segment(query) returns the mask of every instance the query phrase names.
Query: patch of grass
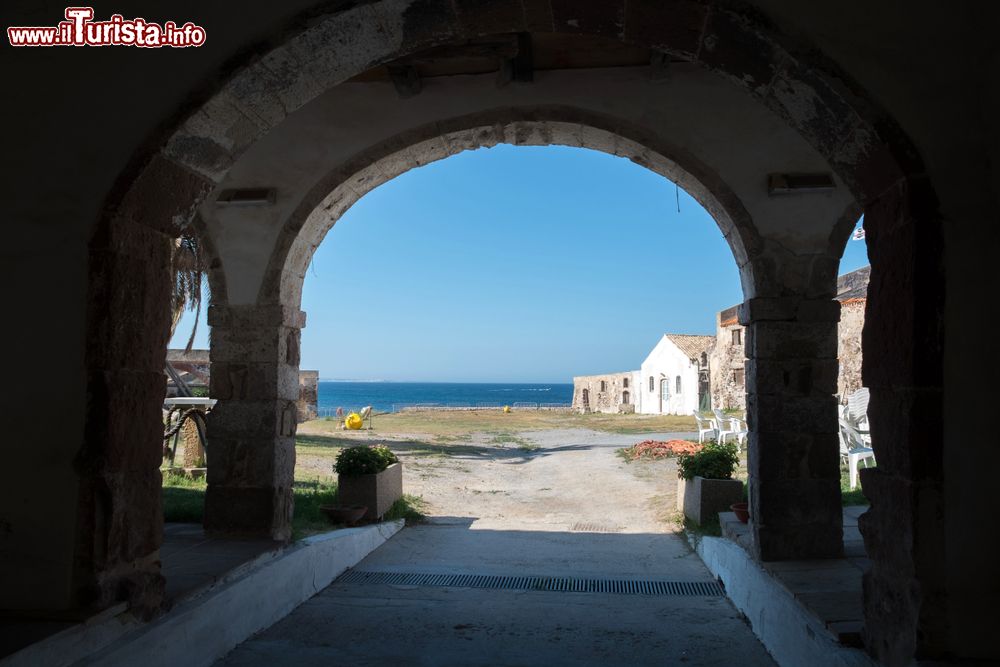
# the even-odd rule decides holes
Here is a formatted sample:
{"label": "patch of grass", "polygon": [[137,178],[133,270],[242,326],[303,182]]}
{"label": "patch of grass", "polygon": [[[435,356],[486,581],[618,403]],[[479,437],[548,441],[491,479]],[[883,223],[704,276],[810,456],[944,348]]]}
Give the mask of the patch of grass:
{"label": "patch of grass", "polygon": [[333,482],[320,482],[313,488],[293,488],[294,500],[294,506],[292,524],[292,538],[296,540],[309,535],[331,530],[331,523],[321,511],[319,506],[337,504],[337,485]]}
{"label": "patch of grass", "polygon": [[163,490],[163,501],[164,521],[169,522],[194,523],[203,521],[205,488],[200,489],[180,486],[165,486]]}
{"label": "patch of grass", "polygon": [[699,537],[709,536],[714,537],[722,537],[721,528],[718,515],[714,513],[709,519],[700,525],[685,517],[683,524],[685,531],[689,531]]}
{"label": "patch of grass", "polygon": [[[329,521],[319,508],[323,505],[334,505],[338,501],[336,482],[317,480],[297,480],[293,487],[294,505],[292,524],[292,536],[295,541],[312,534],[329,531],[332,527]],[[205,479],[191,479],[178,475],[164,474],[163,491],[164,521],[169,522],[182,522],[199,523],[203,520],[205,497],[207,486]],[[425,518],[422,510],[426,508],[426,503],[422,498],[405,494],[385,515],[385,520],[402,518],[412,521],[420,521]]]}
{"label": "patch of grass", "polygon": [[298,434],[296,437],[296,446],[310,448],[342,448],[354,446],[359,444],[357,440],[340,436],[317,434]]}
{"label": "patch of grass", "polygon": [[842,506],[846,506],[869,505],[869,500],[863,495],[861,484],[854,490],[850,490],[849,479],[849,474],[845,467],[841,471],[841,492]]}
{"label": "patch of grass", "polygon": [[387,512],[384,517],[385,520],[389,520],[404,519],[408,522],[420,522],[424,520],[425,516],[422,510],[427,509],[427,504],[422,497],[404,494],[402,498],[398,499]]}
{"label": "patch of grass", "polygon": [[527,439],[519,436],[512,432],[508,431],[497,432],[488,442],[494,445],[516,445],[518,449],[528,452],[539,449],[539,446]]}

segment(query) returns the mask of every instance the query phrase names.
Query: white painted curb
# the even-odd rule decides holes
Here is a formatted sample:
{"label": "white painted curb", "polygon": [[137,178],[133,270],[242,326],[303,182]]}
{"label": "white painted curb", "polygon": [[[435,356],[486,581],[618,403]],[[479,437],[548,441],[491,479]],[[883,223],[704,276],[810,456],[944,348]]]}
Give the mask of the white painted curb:
{"label": "white painted curb", "polygon": [[689,540],[706,566],[723,584],[726,594],[737,609],[747,617],[755,634],[780,667],[877,667],[868,655],[861,650],[843,646],[836,642],[819,621],[800,605],[789,591],[761,568],[742,547],[725,538],[713,537],[693,537],[689,535]]}

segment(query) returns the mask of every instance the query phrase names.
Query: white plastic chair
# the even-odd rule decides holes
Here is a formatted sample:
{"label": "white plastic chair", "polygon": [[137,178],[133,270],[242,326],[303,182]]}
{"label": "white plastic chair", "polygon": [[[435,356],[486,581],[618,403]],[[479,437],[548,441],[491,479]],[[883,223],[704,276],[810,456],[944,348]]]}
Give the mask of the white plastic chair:
{"label": "white plastic chair", "polygon": [[718,430],[715,424],[715,420],[702,417],[697,411],[693,411],[693,415],[696,419],[698,431],[698,443],[703,445],[705,436],[709,435],[711,440],[718,437]]}
{"label": "white plastic chair", "polygon": [[[717,408],[712,410],[716,418],[716,423],[718,426],[718,442],[721,444],[725,442],[726,436],[735,435],[735,431],[731,430],[732,426],[730,419],[725,416],[720,409]],[[727,424],[730,426],[727,428]]]}
{"label": "white plastic chair", "polygon": [[841,418],[839,431],[840,441],[840,450],[841,458],[847,462],[849,470],[850,490],[856,489],[857,485],[859,463],[864,462],[867,469],[869,459],[875,464],[874,451],[866,445],[861,435],[851,423]]}
{"label": "white plastic chair", "polygon": [[732,434],[741,450],[745,448],[745,444],[748,434],[748,429],[746,424],[741,420],[737,418],[730,418],[729,421]]}
{"label": "white plastic chair", "polygon": [[867,413],[870,395],[868,388],[862,387],[847,397],[847,404],[844,409],[844,419],[858,431],[865,446],[871,446],[871,439],[868,432],[870,428]]}

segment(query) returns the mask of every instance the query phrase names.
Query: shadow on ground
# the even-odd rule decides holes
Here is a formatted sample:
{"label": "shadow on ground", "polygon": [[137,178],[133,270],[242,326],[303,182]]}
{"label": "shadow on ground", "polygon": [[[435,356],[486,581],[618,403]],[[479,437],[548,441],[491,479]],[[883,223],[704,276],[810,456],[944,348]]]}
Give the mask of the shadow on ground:
{"label": "shadow on ground", "polygon": [[[555,447],[540,447],[532,445],[498,446],[445,443],[441,444],[430,441],[411,439],[394,440],[390,439],[378,439],[377,444],[385,444],[398,455],[424,457],[440,457],[479,460],[501,460],[513,463],[525,463],[534,459],[569,451],[582,451],[601,448],[601,445],[585,444],[574,444]],[[348,437],[309,434],[296,436],[297,446],[317,450],[349,447],[365,444],[376,444],[375,441],[370,442]]]}

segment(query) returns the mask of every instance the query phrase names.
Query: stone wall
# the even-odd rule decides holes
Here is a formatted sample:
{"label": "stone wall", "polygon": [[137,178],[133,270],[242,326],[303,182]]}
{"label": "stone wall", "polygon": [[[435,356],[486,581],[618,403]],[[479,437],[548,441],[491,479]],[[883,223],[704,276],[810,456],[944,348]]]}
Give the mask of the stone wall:
{"label": "stone wall", "polygon": [[574,391],[572,405],[573,411],[581,413],[601,412],[606,413],[634,412],[637,393],[638,371],[630,371],[610,374],[574,377]]}
{"label": "stone wall", "polygon": [[[745,364],[745,328],[737,320],[737,305],[717,313],[716,319],[716,342],[709,356],[711,402],[713,407],[727,409],[746,409]],[[738,335],[738,343],[734,337]]]}
{"label": "stone wall", "polygon": [[862,298],[854,298],[841,302],[841,316],[838,328],[838,354],[839,366],[837,391],[842,403],[851,394],[863,386],[862,379],[862,331],[864,326],[866,299]]}

